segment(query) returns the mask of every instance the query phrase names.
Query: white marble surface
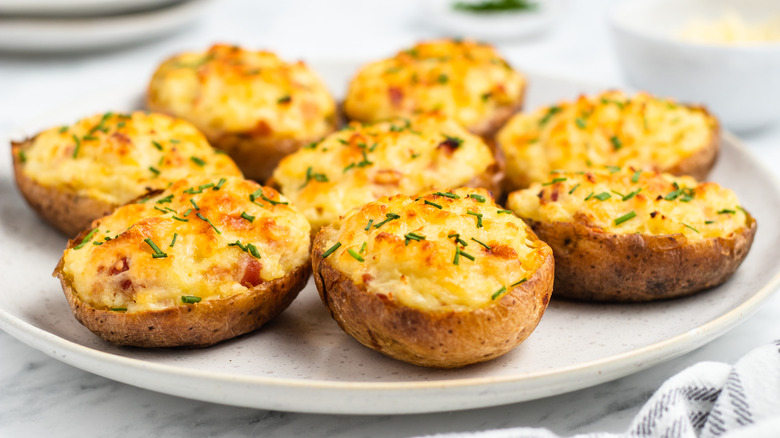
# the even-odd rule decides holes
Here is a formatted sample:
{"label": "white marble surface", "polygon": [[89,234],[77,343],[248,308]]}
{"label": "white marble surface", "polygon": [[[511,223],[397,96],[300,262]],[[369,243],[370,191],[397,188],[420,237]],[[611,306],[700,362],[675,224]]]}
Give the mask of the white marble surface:
{"label": "white marble surface", "polygon": [[[774,294],[757,314],[710,344],[681,357],[619,380],[576,392],[525,403],[454,413],[396,416],[334,416],[287,413],[231,407],[183,399],[132,387],[102,378],[64,364],[0,332],[0,436],[118,436],[169,437],[212,436],[403,436],[454,431],[471,431],[518,426],[546,427],[561,435],[595,431],[619,432],[625,430],[634,414],[664,380],[689,365],[701,361],[733,362],[751,349],[780,337],[780,295]],[[438,35],[427,23],[415,1],[364,2],[343,0],[326,2],[258,2],[248,1],[217,1],[204,19],[181,34],[147,45],[96,54],[64,55],[47,57],[0,54],[0,133],[47,110],[75,101],[82,94],[122,79],[134,82],[149,75],[157,63],[170,54],[190,48],[200,48],[216,41],[234,42],[253,47],[270,47],[289,58],[369,59],[393,51],[416,40]],[[615,61],[604,24],[611,0],[568,1],[566,11],[554,29],[542,37],[499,44],[503,52],[516,67],[620,86],[623,82]],[[780,123],[741,138],[780,177]]]}

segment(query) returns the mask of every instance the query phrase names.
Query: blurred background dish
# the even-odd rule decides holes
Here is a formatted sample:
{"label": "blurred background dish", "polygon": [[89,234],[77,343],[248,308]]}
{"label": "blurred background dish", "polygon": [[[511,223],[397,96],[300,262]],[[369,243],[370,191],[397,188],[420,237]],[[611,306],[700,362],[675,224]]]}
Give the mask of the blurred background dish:
{"label": "blurred background dish", "polygon": [[[47,16],[14,15],[0,16],[0,50],[23,53],[53,53],[72,52],[103,49],[149,41],[183,28],[202,15],[211,0],[191,0],[172,3],[159,1],[144,0],[139,4],[146,4],[153,8],[129,13],[93,16],[58,15],[57,8],[46,9]],[[89,1],[81,0],[73,3],[82,6]],[[63,4],[64,2],[51,1],[50,4]],[[95,4],[108,3],[95,0]],[[41,5],[48,2],[33,2]],[[160,7],[160,3],[171,3]],[[11,5],[21,2],[11,1]],[[0,6],[0,13],[5,11]],[[129,3],[121,1],[117,4]]]}
{"label": "blurred background dish", "polygon": [[175,2],[182,3],[182,0],[3,0],[0,4],[0,14],[8,15],[45,16],[89,16],[102,14],[126,12],[144,10],[167,5]]}
{"label": "blurred background dish", "polygon": [[[771,26],[780,26],[780,2],[773,0],[634,0],[619,3],[612,11],[610,19],[613,42],[618,61],[628,81],[635,87],[657,94],[672,97],[688,103],[704,105],[730,129],[742,132],[762,127],[780,119],[780,43],[771,36],[780,31]],[[763,35],[765,41],[757,41]]]}
{"label": "blurred background dish", "polygon": [[561,0],[428,0],[425,2],[426,16],[432,25],[452,36],[465,36],[494,42],[531,36],[550,29],[561,12]]}

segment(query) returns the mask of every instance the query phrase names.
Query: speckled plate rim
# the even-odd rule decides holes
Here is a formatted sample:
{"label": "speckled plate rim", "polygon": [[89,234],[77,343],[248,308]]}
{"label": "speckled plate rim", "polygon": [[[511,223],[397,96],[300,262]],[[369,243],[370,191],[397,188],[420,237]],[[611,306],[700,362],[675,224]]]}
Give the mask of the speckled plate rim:
{"label": "speckled plate rim", "polygon": [[[780,285],[780,262],[778,270],[770,280],[739,305],[718,317],[689,331],[631,351],[557,369],[504,376],[465,378],[444,380],[409,382],[351,382],[295,379],[216,373],[135,359],[99,351],[65,339],[25,322],[0,306],[0,328],[30,346],[60,361],[92,373],[135,386],[182,397],[236,406],[310,413],[345,414],[400,414],[437,412],[493,406],[536,399],[582,389],[622,377],[689,352],[715,339],[757,311],[759,307]],[[780,200],[780,182],[733,134],[722,132],[722,147],[735,149],[738,154],[745,156],[758,173],[761,180],[769,183],[768,196]],[[572,83],[571,79],[551,78]],[[599,85],[587,84],[590,89]],[[195,381],[198,389],[192,389]]]}

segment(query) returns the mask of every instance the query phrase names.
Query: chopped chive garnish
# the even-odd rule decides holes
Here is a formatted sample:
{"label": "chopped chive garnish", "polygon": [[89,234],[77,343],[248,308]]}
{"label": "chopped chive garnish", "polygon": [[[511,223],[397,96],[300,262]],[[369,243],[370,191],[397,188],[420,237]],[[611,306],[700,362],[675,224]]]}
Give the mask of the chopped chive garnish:
{"label": "chopped chive garnish", "polygon": [[178,235],[178,233],[174,233],[172,240],[169,246],[169,247],[173,247],[175,245]]}
{"label": "chopped chive garnish", "polygon": [[193,162],[199,166],[203,167],[207,163],[202,159],[200,158],[195,156],[191,156],[190,159]]}
{"label": "chopped chive garnish", "polygon": [[180,140],[178,139],[173,138],[169,140],[170,142],[171,143],[176,144],[180,143]]}
{"label": "chopped chive garnish", "polygon": [[272,205],[287,205],[290,203],[286,202],[275,201],[267,197],[263,194],[261,196],[261,199],[265,200],[265,201],[270,203]]}
{"label": "chopped chive garnish", "polygon": [[94,245],[98,246],[103,244],[105,242],[94,241],[93,244]]}
{"label": "chopped chive garnish", "polygon": [[703,222],[708,225],[717,222],[713,220],[706,220],[708,221]]}
{"label": "chopped chive garnish", "polygon": [[68,131],[69,127],[67,126],[62,126],[61,128],[60,126],[59,133],[64,133]]}
{"label": "chopped chive garnish", "polygon": [[184,213],[184,217],[186,217],[192,212],[192,208],[190,208]]}
{"label": "chopped chive garnish", "polygon": [[115,308],[110,308],[111,311],[122,312],[126,312],[127,310],[127,308],[123,307],[113,307]]}
{"label": "chopped chive garnish", "polygon": [[168,211],[159,207],[155,205],[154,207],[153,205],[153,208],[163,213],[163,214],[167,214],[168,212]]}
{"label": "chopped chive garnish", "polygon": [[214,224],[207,218],[202,215],[200,212],[196,213],[196,216],[205,221],[214,229],[217,234],[221,234],[220,230],[218,230]]}
{"label": "chopped chive garnish", "polygon": [[614,225],[619,225],[635,217],[636,217],[636,213],[633,211],[630,212],[614,220]]}
{"label": "chopped chive garnish", "polygon": [[247,243],[246,246],[247,251],[254,257],[259,259],[262,257],[261,256],[256,246],[251,243]]}
{"label": "chopped chive garnish", "polygon": [[568,193],[569,195],[573,194],[580,185],[580,183],[576,184]]}
{"label": "chopped chive garnish", "polygon": [[220,178],[220,179],[216,185],[214,186],[212,190],[216,191],[220,189],[226,182],[226,178]]}
{"label": "chopped chive garnish", "polygon": [[482,220],[483,214],[475,212],[469,210],[468,209],[467,214],[475,216],[477,219],[477,228],[481,228],[483,226],[482,224]]}
{"label": "chopped chive garnish", "polygon": [[439,144],[450,148],[453,150],[460,147],[464,140],[458,137],[453,137],[445,135],[444,134],[445,140],[445,141]]}
{"label": "chopped chive garnish", "polygon": [[446,84],[449,80],[448,76],[447,75],[442,73],[438,76],[437,81],[440,84]]}
{"label": "chopped chive garnish", "polygon": [[542,184],[542,186],[547,186],[560,182],[566,181],[568,179],[564,177],[560,177],[558,178],[554,178],[552,181],[548,182]]}
{"label": "chopped chive garnish", "polygon": [[290,95],[287,95],[283,96],[278,99],[277,98],[277,103],[282,104],[290,103],[291,101],[292,100]]}
{"label": "chopped chive garnish", "polygon": [[442,209],[442,206],[436,203],[432,202],[428,200],[424,200],[424,203],[428,205],[430,205],[438,209]]}
{"label": "chopped chive garnish", "polygon": [[181,218],[174,215],[173,214],[172,219],[183,222],[187,222],[190,220],[182,218]]}
{"label": "chopped chive garnish", "polygon": [[624,196],[622,196],[622,201],[627,201],[631,199],[639,193],[642,189],[641,188],[631,192]]}
{"label": "chopped chive garnish", "polygon": [[343,173],[345,173],[349,170],[355,167],[356,165],[357,164],[353,162],[348,165],[343,169]]}
{"label": "chopped chive garnish", "polygon": [[255,220],[255,216],[250,215],[244,211],[243,211],[240,216],[242,218],[250,222],[250,223],[254,221]]}
{"label": "chopped chive garnish", "polygon": [[695,228],[685,223],[683,223],[681,224],[688,228],[694,231],[695,232],[700,234],[700,232]]}
{"label": "chopped chive garnish", "polygon": [[83,140],[88,141],[93,141],[98,140],[98,138],[94,136],[90,135],[85,135],[83,138]]}
{"label": "chopped chive garnish", "polygon": [[307,186],[309,182],[313,179],[319,182],[327,182],[329,181],[326,175],[321,173],[312,173],[312,166],[308,166],[306,173],[306,179],[304,183],[300,188]]}
{"label": "chopped chive garnish", "polygon": [[728,209],[724,209],[719,211],[718,210],[717,214],[734,214],[737,212],[734,210]]}
{"label": "chopped chive garnish", "polygon": [[453,263],[453,264],[457,266],[459,265],[460,252],[457,248],[454,256]]}
{"label": "chopped chive garnish", "polygon": [[586,201],[592,198],[594,194],[594,192],[590,192],[592,193],[588,193],[590,194],[588,195],[587,196],[584,200]]}
{"label": "chopped chive garnish", "polygon": [[497,214],[510,214],[513,212],[510,210],[502,209],[498,209],[497,212]]}
{"label": "chopped chive garnish", "polygon": [[161,144],[156,141],[152,141],[152,145],[157,149],[161,151],[163,150],[163,148]]}
{"label": "chopped chive garnish", "polygon": [[527,278],[524,278],[510,285],[510,287],[514,287],[524,283],[527,281]]}
{"label": "chopped chive garnish", "polygon": [[153,258],[163,258],[168,257],[166,253],[160,250],[160,248],[149,238],[144,239],[144,241],[151,247],[154,252],[152,255]]}
{"label": "chopped chive garnish", "polygon": [[611,197],[610,193],[606,192],[603,192],[599,194],[594,196],[594,198],[600,200],[600,201],[604,201],[611,198]]}
{"label": "chopped chive garnish", "polygon": [[618,166],[615,166],[609,165],[604,167],[610,171],[610,174],[613,174],[621,170],[622,169]]}
{"label": "chopped chive garnish", "polygon": [[154,167],[153,166],[149,166],[148,170],[149,170],[155,174],[155,175],[159,175],[160,173],[160,171]]}
{"label": "chopped chive garnish", "polygon": [[452,199],[460,199],[460,196],[450,192],[436,192],[432,194],[445,197]]}
{"label": "chopped chive garnish", "polygon": [[494,300],[507,291],[507,287],[503,286],[491,295],[491,300]]}
{"label": "chopped chive garnish", "polygon": [[405,245],[409,246],[408,245],[410,240],[413,240],[418,241],[425,240],[425,236],[411,232],[404,235],[405,241]]}
{"label": "chopped chive garnish", "polygon": [[168,203],[172,202],[173,196],[173,194],[172,194],[170,195],[169,195],[156,201],[156,204],[159,204]]}
{"label": "chopped chive garnish", "polygon": [[77,158],[81,145],[81,142],[79,138],[74,134],[73,133],[72,137],[75,143],[75,146],[74,151],[72,156],[74,159]]}
{"label": "chopped chive garnish", "polygon": [[616,150],[616,151],[621,149],[623,145],[619,138],[617,136],[613,135],[610,139],[611,144],[612,143],[614,150]]}
{"label": "chopped chive garnish", "polygon": [[350,144],[349,141],[348,141],[344,139],[337,139],[340,143],[344,145],[348,145]]}
{"label": "chopped chive garnish", "polygon": [[474,256],[459,249],[457,250],[460,255],[467,258],[472,261],[476,260]]}
{"label": "chopped chive garnish", "polygon": [[357,252],[350,248],[347,251],[354,259],[360,262],[364,262],[364,260],[362,256]]}
{"label": "chopped chive garnish", "polygon": [[22,164],[26,163],[27,159],[26,155],[24,150],[20,150],[18,155],[19,159]]}
{"label": "chopped chive garnish", "polygon": [[549,122],[550,119],[556,114],[562,111],[563,110],[559,107],[557,106],[553,106],[549,108],[547,112],[539,122],[539,126],[542,126]]}
{"label": "chopped chive garnish", "polygon": [[473,199],[480,203],[484,203],[486,202],[486,198],[484,196],[476,194],[469,194],[468,197]]}
{"label": "chopped chive garnish", "polygon": [[743,213],[743,214],[748,215],[747,211],[741,206],[739,206],[735,207]]}
{"label": "chopped chive garnish", "polygon": [[585,120],[582,118],[576,118],[575,121],[576,126],[581,129],[586,129],[587,125]]}
{"label": "chopped chive garnish", "polygon": [[386,219],[381,222],[374,225],[375,229],[380,227],[386,223],[392,220],[399,219],[400,217],[399,215],[392,213],[387,213],[386,215]]}
{"label": "chopped chive garnish", "polygon": [[481,245],[488,250],[492,249],[490,247],[490,246],[472,237],[471,240],[472,240],[476,242]]}
{"label": "chopped chive garnish", "polygon": [[245,252],[247,251],[247,247],[241,244],[240,240],[235,240],[237,241],[228,244],[228,246],[238,246],[241,250]]}
{"label": "chopped chive garnish", "polygon": [[341,245],[341,244],[342,243],[338,242],[335,244],[323,253],[322,257],[324,258],[322,259],[326,258],[338,249]]}
{"label": "chopped chive garnish", "polygon": [[198,189],[202,191],[202,190],[213,187],[215,185],[212,183],[208,183],[206,184],[205,184],[198,186]]}
{"label": "chopped chive garnish", "polygon": [[368,231],[373,223],[375,221],[372,219],[371,218],[368,222],[367,226],[364,229],[364,231]]}
{"label": "chopped chive garnish", "polygon": [[367,246],[367,242],[363,242],[363,243],[359,251],[360,254],[363,254],[365,251]]}
{"label": "chopped chive garnish", "polygon": [[631,179],[632,184],[633,183],[637,183],[641,174],[641,172],[640,170],[636,170]]}
{"label": "chopped chive garnish", "polygon": [[93,236],[98,230],[99,229],[95,228],[88,233],[77,246],[74,247],[76,250],[81,248],[86,245],[86,243],[90,241],[90,240]]}
{"label": "chopped chive garnish", "polygon": [[195,200],[191,198],[189,201],[193,206],[196,210],[198,210],[200,209]]}
{"label": "chopped chive garnish", "polygon": [[181,298],[182,302],[188,304],[192,304],[200,302],[202,298],[196,296],[192,296],[186,295],[185,296],[181,296]]}
{"label": "chopped chive garnish", "polygon": [[448,239],[449,238],[455,237],[455,240],[456,244],[459,244],[465,247],[466,246],[468,246],[468,242],[465,241],[461,239],[459,234],[455,233],[457,234],[452,234],[448,235]]}

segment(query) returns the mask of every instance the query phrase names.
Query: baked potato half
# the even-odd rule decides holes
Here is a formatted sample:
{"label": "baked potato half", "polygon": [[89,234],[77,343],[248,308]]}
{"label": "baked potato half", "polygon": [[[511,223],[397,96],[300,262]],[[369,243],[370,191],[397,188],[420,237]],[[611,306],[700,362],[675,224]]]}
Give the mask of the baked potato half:
{"label": "baked potato half", "polygon": [[312,253],[315,282],[323,302],[342,329],[364,345],[388,356],[420,366],[452,368],[489,360],[505,354],[526,339],[537,325],[548,303],[553,283],[554,262],[551,249],[543,242],[517,217],[496,205],[484,189],[459,188],[448,192],[430,192],[415,196],[397,195],[370,203],[322,229],[315,238]]}
{"label": "baked potato half", "polygon": [[310,231],[308,221],[274,190],[237,177],[206,177],[200,176],[177,181],[165,190],[119,208],[109,215],[94,221],[92,227],[71,240],[55,270],[76,319],[97,335],[112,343],[143,347],[204,347],[257,329],[286,308],[305,285],[310,274]]}
{"label": "baked potato half", "polygon": [[278,188],[309,219],[314,233],[348,211],[385,196],[397,194],[412,194],[433,189],[443,190],[463,186],[484,187],[496,193],[502,176],[488,146],[477,136],[471,134],[454,121],[436,113],[409,118],[364,125],[356,122],[316,143],[310,145],[283,159],[275,171],[269,184]]}
{"label": "baked potato half", "polygon": [[236,161],[246,177],[262,182],[268,179],[281,158],[305,145],[318,140],[335,129],[339,120],[335,101],[318,75],[302,62],[287,63],[271,52],[246,50],[236,46],[216,44],[204,52],[179,54],[163,62],[153,75],[148,87],[147,104],[150,109],[174,115],[190,121],[202,131],[214,146],[227,152]]}
{"label": "baked potato half", "polygon": [[240,171],[229,157],[213,149],[200,132],[187,122],[164,115],[138,111],[128,114],[108,112],[83,119],[70,126],[51,128],[25,141],[11,143],[15,178],[18,188],[30,206],[45,220],[70,237],[87,228],[93,220],[109,213],[119,206],[132,200],[151,190],[165,187],[173,181],[192,175],[225,176],[241,176]]}
{"label": "baked potato half", "polygon": [[522,106],[526,84],[526,78],[510,66],[491,45],[470,40],[443,39],[422,42],[398,53],[394,57],[370,63],[362,67],[351,82],[344,103],[345,114],[349,119],[364,122],[374,122],[397,117],[407,117],[423,112],[438,111],[455,120],[475,134],[489,138]]}
{"label": "baked potato half", "polygon": [[530,188],[509,194],[508,207],[529,223],[540,238],[552,247],[556,259],[555,290],[556,297],[598,301],[647,301],[685,296],[723,283],[732,275],[748,254],[757,228],[755,219],[741,207],[736,196],[732,191],[710,182],[699,183],[692,178],[634,170],[613,168],[602,171],[552,173],[548,182],[533,184]]}
{"label": "baked potato half", "polygon": [[592,167],[599,168],[608,165],[671,173],[677,175],[688,175],[700,180],[704,179],[714,164],[718,153],[720,137],[718,121],[703,108],[677,104],[674,100],[658,98],[646,93],[640,93],[630,96],[620,91],[609,91],[593,96],[581,96],[574,102],[562,102],[527,113],[515,115],[501,130],[496,138],[498,148],[506,158],[506,191],[525,188],[534,182],[546,182],[552,170],[580,171]]}

